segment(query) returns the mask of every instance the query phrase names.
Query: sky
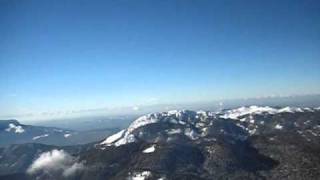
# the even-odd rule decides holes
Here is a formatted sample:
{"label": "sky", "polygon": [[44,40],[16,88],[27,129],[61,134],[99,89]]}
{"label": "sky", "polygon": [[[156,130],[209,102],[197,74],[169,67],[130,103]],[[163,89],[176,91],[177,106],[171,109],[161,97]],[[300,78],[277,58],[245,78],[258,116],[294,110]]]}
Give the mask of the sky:
{"label": "sky", "polygon": [[0,0],[0,117],[14,117],[25,114],[129,106],[169,103],[196,102],[210,100],[297,94],[316,94],[320,92],[320,0],[271,0],[267,1],[257,0],[115,0],[100,1],[84,0],[30,0],[26,1],[16,0]]}

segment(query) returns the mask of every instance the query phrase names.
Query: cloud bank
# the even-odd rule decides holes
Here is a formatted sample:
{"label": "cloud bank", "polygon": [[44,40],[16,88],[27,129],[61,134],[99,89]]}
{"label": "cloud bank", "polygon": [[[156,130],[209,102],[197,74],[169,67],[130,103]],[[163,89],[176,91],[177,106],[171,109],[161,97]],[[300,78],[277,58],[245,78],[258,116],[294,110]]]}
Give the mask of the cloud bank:
{"label": "cloud bank", "polygon": [[31,175],[35,175],[41,179],[59,178],[66,178],[72,176],[78,171],[84,168],[83,164],[76,161],[76,159],[64,151],[55,149],[54,150],[40,154],[39,158],[36,159],[30,166],[27,170],[27,173]]}

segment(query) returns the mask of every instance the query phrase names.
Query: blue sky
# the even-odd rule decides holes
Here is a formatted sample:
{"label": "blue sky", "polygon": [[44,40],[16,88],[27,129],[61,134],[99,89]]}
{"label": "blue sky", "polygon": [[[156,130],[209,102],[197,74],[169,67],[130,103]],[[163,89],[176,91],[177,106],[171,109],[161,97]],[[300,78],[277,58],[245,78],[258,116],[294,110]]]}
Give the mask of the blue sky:
{"label": "blue sky", "polygon": [[28,1],[12,0],[2,0],[0,6],[0,116],[29,113],[125,106],[159,103],[171,103],[277,95],[310,94],[320,93],[320,2],[316,0],[301,1],[289,0],[274,1],[240,0],[197,1],[193,0],[139,0],[79,1],[32,0]]}

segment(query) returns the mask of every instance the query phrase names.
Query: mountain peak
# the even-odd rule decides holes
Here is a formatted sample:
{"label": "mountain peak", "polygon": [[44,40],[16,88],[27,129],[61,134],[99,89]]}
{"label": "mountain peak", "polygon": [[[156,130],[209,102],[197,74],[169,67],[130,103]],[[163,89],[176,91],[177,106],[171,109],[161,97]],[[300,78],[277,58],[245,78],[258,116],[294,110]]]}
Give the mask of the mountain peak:
{"label": "mountain peak", "polygon": [[[0,130],[4,130],[10,128],[21,127],[20,130],[22,127],[20,123],[18,123],[20,122],[14,119],[10,119],[12,120],[0,120]],[[18,132],[20,132],[19,130]]]}

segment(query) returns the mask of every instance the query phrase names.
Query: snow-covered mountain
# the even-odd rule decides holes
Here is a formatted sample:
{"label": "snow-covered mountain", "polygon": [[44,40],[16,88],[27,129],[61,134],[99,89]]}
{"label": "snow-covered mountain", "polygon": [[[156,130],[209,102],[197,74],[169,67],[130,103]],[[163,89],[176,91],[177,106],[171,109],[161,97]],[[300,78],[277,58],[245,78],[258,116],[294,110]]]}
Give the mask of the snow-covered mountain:
{"label": "snow-covered mountain", "polygon": [[53,127],[48,127],[27,125],[19,123],[17,120],[0,120],[0,147],[3,146],[14,144],[33,143],[37,143],[62,146],[63,145],[70,145],[83,144],[99,140],[114,131],[109,129],[103,129],[87,131],[74,131],[72,130]]}
{"label": "snow-covered mountain", "polygon": [[[15,179],[53,179],[57,177],[64,179],[95,180],[106,179],[113,180],[126,179],[130,180],[189,179],[202,180],[229,179],[233,180],[237,179],[270,179],[274,180],[283,179],[292,180],[309,179],[313,180],[320,179],[320,108],[300,108],[286,107],[282,108],[253,106],[247,106],[234,109],[223,110],[218,112],[179,110],[148,114],[140,117],[135,120],[126,128],[94,144],[78,147],[61,148],[57,147],[41,147],[41,153],[34,153],[29,157],[29,166],[25,165],[14,174],[2,176],[0,178]],[[18,156],[10,155],[10,161],[0,165],[6,169],[16,162]],[[12,152],[22,146],[14,146],[0,151],[0,156],[7,157],[5,152]],[[56,163],[64,168],[58,168],[41,163],[44,158],[48,163]],[[35,152],[38,147],[28,146]],[[61,156],[63,160],[56,162]]]}
{"label": "snow-covered mountain", "polygon": [[[267,106],[250,106],[216,112],[202,111],[178,110],[173,110],[166,112],[148,114],[140,117],[131,123],[127,129],[122,130],[115,134],[110,136],[99,144],[103,146],[118,146],[135,142],[138,140],[151,141],[170,141],[174,135],[184,136],[192,140],[202,139],[210,136],[210,132],[215,126],[216,122],[220,122],[222,119],[229,120],[233,120],[234,125],[241,128],[242,131],[238,131],[233,133],[229,130],[222,127],[219,132],[239,137],[237,138],[246,138],[255,134],[261,134],[267,127],[269,131],[280,131],[284,129],[289,129],[295,127],[301,129],[311,122],[305,122],[301,123],[280,119],[276,121],[268,119],[272,116],[279,117],[285,114],[306,113],[311,113],[316,111],[320,111],[320,108],[299,108],[293,107],[275,108]],[[314,124],[315,125],[313,129],[306,132],[306,134],[316,135],[320,135],[320,125]]]}
{"label": "snow-covered mountain", "polygon": [[53,144],[58,143],[58,141],[67,141],[67,139],[75,133],[73,131],[59,128],[43,127],[37,126],[25,125],[20,123],[16,120],[1,120],[0,123],[0,146],[4,146],[10,144],[19,144],[31,142],[38,143],[42,143],[46,144],[51,142]]}
{"label": "snow-covered mountain", "polygon": [[[127,178],[136,179],[219,179],[223,178],[230,179],[320,179],[320,172],[320,108],[304,108],[286,107],[282,108],[253,106],[249,106],[215,112],[180,110],[148,114],[133,121],[128,128],[124,129],[95,145],[96,151],[94,157],[107,156],[105,162],[122,167],[124,172],[111,177],[115,179]],[[124,157],[127,164],[116,162]],[[107,170],[119,172],[114,167]],[[115,155],[115,159],[109,157],[108,154]]]}

